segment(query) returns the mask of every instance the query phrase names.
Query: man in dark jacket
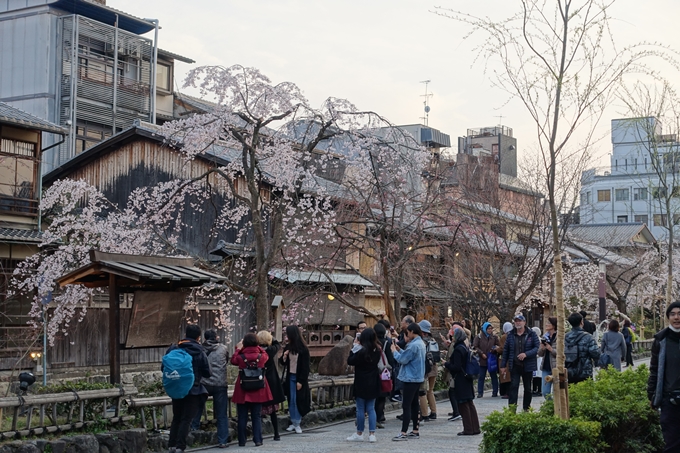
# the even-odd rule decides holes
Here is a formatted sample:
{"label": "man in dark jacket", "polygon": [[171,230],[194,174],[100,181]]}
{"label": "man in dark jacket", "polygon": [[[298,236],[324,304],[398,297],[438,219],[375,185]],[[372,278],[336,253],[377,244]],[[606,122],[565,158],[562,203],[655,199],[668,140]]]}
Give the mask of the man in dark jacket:
{"label": "man in dark jacket", "polygon": [[[212,329],[207,329],[204,334],[204,341],[203,345],[209,362],[211,374],[209,378],[203,378],[202,383],[206,388],[209,395],[213,397],[213,410],[217,423],[217,435],[219,448],[226,448],[228,443],[229,431],[229,423],[227,411],[228,401],[227,366],[229,362],[229,355],[228,348],[223,344],[218,341],[216,331]],[[200,427],[200,422],[205,404],[201,404],[192,423],[192,430],[198,430]]]}
{"label": "man in dark jacket", "polygon": [[[569,373],[569,383],[576,383],[593,378],[593,364],[599,360],[600,352],[594,337],[583,329],[583,318],[581,314],[577,313],[573,313],[567,318],[573,329],[565,334],[565,365]],[[574,360],[570,360],[569,351],[571,347],[575,347],[577,351],[577,356]]]}
{"label": "man in dark jacket", "polygon": [[194,374],[194,383],[187,396],[180,399],[172,399],[173,415],[169,438],[169,453],[182,452],[186,449],[186,439],[193,419],[207,397],[208,391],[201,382],[202,377],[209,378],[211,375],[209,363],[204,348],[200,343],[201,331],[199,325],[188,325],[185,332],[185,338],[176,345],[172,345],[166,353],[179,347],[191,355]]}
{"label": "man in dark jacket", "polygon": [[523,410],[528,411],[531,406],[532,398],[532,393],[531,388],[533,377],[533,372],[537,370],[537,354],[539,347],[539,340],[535,332],[530,329],[526,329],[526,320],[523,315],[519,314],[514,317],[514,329],[508,334],[506,342],[504,346],[500,368],[506,372],[508,367],[510,371],[511,383],[508,401],[509,405],[517,405],[520,380],[522,380],[524,389],[523,400]]}
{"label": "man in dark jacket", "polygon": [[660,420],[662,431],[666,446],[664,452],[667,453],[680,451],[680,406],[680,300],[669,305],[666,311],[666,315],[669,320],[669,326],[656,334],[653,341],[647,392],[652,407],[660,409]]}
{"label": "man in dark jacket", "polygon": [[587,332],[593,336],[597,328],[595,324],[585,318],[587,318],[587,311],[583,310],[579,312],[583,319],[583,330]]}

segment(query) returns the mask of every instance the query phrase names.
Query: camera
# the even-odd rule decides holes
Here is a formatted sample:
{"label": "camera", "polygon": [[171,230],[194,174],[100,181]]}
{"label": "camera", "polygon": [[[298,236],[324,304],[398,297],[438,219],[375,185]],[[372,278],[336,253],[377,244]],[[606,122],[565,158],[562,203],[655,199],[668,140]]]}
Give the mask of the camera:
{"label": "camera", "polygon": [[677,406],[680,406],[680,390],[673,390],[670,395],[670,403]]}

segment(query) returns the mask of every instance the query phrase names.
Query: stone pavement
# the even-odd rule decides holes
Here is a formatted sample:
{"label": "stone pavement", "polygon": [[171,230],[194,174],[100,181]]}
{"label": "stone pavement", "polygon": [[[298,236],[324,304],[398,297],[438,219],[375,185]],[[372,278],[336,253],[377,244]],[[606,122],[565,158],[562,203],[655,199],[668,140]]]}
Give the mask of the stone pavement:
{"label": "stone pavement", "polygon": [[[395,418],[401,411],[394,411],[386,413],[385,429],[378,429],[376,433],[377,442],[372,444],[365,441],[360,444],[346,441],[346,438],[355,432],[354,421],[350,420],[307,429],[300,435],[285,433],[280,441],[274,442],[271,436],[265,437],[263,446],[257,448],[257,453],[272,452],[353,453],[360,451],[402,453],[413,453],[419,451],[436,451],[476,453],[483,436],[456,436],[462,429],[462,421],[449,422],[446,414],[452,411],[449,401],[437,401],[438,420],[421,423],[420,439],[397,442],[390,440],[401,430],[401,422]],[[507,406],[507,400],[490,397],[491,391],[486,391],[485,397],[474,401],[481,423],[492,412]],[[536,411],[543,402],[543,398],[534,396],[532,402],[532,406]],[[201,450],[211,453],[221,453],[225,450],[212,447]],[[250,439],[243,450],[256,448]],[[643,363],[649,364],[649,359],[636,359],[636,365]],[[232,442],[228,450],[236,449],[241,450],[236,443]],[[521,405],[522,389],[520,389],[519,401]]]}

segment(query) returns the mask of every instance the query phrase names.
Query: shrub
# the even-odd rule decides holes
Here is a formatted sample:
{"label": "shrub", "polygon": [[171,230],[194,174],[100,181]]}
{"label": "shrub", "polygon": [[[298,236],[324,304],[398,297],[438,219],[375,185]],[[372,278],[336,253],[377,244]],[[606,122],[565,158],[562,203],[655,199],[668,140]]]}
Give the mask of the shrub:
{"label": "shrub", "polygon": [[642,365],[633,370],[629,368],[623,372],[619,372],[612,368],[600,371],[595,381],[590,380],[569,386],[570,412],[571,416],[600,422],[602,428],[601,435],[604,442],[609,446],[603,452],[632,453],[652,453],[663,450],[664,444],[659,421],[659,413],[650,407],[646,392],[646,387],[649,371],[646,366]]}
{"label": "shrub", "polygon": [[552,416],[548,416],[535,412],[523,412],[516,414],[508,408],[504,408],[502,412],[495,411],[488,416],[482,427],[484,434],[480,448],[481,453],[525,453],[529,451],[539,451],[543,453],[563,453],[567,445],[569,451],[584,453],[595,453],[599,451],[600,424],[596,422],[586,421],[575,418],[566,421]]}

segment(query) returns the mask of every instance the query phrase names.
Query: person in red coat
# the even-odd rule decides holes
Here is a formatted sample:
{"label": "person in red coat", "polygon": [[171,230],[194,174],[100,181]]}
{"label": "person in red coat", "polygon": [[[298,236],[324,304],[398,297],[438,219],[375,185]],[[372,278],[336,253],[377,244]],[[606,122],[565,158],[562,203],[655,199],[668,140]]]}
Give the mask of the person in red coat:
{"label": "person in red coat", "polygon": [[[264,388],[256,390],[242,390],[240,379],[240,373],[234,388],[232,401],[237,404],[238,424],[238,436],[239,446],[245,446],[246,440],[246,429],[249,411],[251,416],[253,432],[253,440],[256,446],[261,446],[263,442],[261,423],[261,414],[262,404],[273,399],[272,394],[266,379]],[[257,367],[264,369],[269,357],[264,349],[259,346],[256,334],[249,333],[244,336],[243,340],[236,345],[236,349],[231,359],[232,364],[238,366],[240,370],[246,368],[248,363],[257,363]]]}

